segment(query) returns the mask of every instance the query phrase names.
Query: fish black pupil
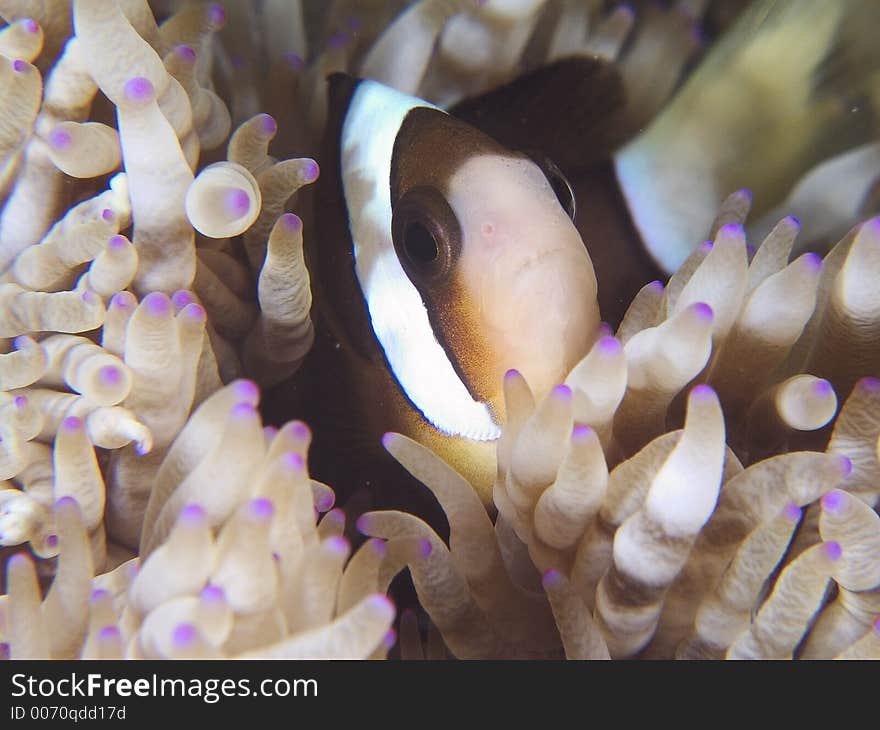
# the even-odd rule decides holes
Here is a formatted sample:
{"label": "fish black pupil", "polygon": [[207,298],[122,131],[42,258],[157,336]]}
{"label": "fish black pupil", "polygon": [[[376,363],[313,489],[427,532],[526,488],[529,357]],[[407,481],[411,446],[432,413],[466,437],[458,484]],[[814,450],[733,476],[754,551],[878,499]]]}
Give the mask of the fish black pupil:
{"label": "fish black pupil", "polygon": [[404,244],[407,254],[415,264],[428,264],[434,262],[439,254],[439,249],[435,238],[425,226],[417,222],[412,222],[406,228],[404,236]]}

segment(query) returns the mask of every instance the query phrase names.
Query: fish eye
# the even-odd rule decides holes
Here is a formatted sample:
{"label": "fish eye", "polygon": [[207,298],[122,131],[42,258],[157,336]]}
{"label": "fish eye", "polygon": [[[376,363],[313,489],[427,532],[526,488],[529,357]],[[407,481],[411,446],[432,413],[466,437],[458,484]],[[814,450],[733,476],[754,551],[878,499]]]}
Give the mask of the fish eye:
{"label": "fish eye", "polygon": [[421,223],[416,220],[407,225],[404,234],[403,247],[408,256],[416,265],[426,265],[435,261],[439,255],[439,249],[433,234]]}
{"label": "fish eye", "polygon": [[410,279],[424,282],[441,280],[451,271],[461,247],[461,232],[458,220],[442,192],[433,186],[417,186],[405,192],[392,206],[392,240],[399,260]]}
{"label": "fish eye", "polygon": [[561,206],[573,222],[576,214],[576,201],[573,189],[569,181],[557,165],[550,159],[544,155],[533,151],[526,151],[527,156],[535,162],[544,174]]}

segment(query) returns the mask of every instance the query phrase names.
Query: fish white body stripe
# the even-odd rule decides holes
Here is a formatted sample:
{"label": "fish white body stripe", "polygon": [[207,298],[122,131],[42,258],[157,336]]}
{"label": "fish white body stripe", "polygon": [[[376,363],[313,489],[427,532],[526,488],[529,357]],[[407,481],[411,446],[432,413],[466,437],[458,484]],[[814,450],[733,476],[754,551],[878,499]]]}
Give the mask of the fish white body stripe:
{"label": "fish white body stripe", "polygon": [[341,142],[342,183],[348,210],[357,277],[366,302],[373,329],[394,375],[410,400],[429,422],[444,433],[481,441],[496,439],[501,434],[487,406],[474,400],[455,371],[444,349],[436,339],[420,294],[403,270],[393,246],[391,228],[390,172],[393,147],[403,120],[410,110],[417,107],[438,108],[372,81],[363,81],[356,88],[342,129]]}

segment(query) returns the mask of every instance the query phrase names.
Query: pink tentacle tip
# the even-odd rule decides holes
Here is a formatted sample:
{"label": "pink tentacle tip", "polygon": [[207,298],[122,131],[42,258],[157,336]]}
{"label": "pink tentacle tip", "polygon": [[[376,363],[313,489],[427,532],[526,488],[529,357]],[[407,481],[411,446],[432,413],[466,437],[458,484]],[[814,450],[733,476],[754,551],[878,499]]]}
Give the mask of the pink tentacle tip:
{"label": "pink tentacle tip", "polygon": [[510,369],[505,372],[504,378],[504,382],[510,382],[514,380],[519,379],[521,376],[518,370],[514,369]]}
{"label": "pink tentacle tip", "polygon": [[51,549],[54,549],[58,547],[59,540],[57,535],[51,534],[46,537],[46,546]]}
{"label": "pink tentacle tip", "polygon": [[793,523],[799,522],[802,516],[803,512],[802,508],[798,505],[793,503],[788,503],[783,509],[783,514],[785,518]]}
{"label": "pink tentacle tip", "polygon": [[654,280],[647,285],[646,286],[656,293],[662,293],[665,291],[665,287],[662,281],[658,280]]}
{"label": "pink tentacle tip", "polygon": [[26,71],[30,68],[30,64],[25,61],[21,59],[15,59],[12,63],[13,70],[18,73],[22,73]]}
{"label": "pink tentacle tip", "polygon": [[136,302],[135,297],[128,292],[123,291],[114,294],[110,301],[110,307],[117,309],[126,310],[131,309]]}
{"label": "pink tentacle tip", "polygon": [[124,235],[116,234],[109,238],[107,246],[110,251],[119,252],[126,248],[128,244],[128,241]]}
{"label": "pink tentacle tip", "polygon": [[869,393],[876,393],[880,392],[880,378],[874,377],[864,377],[857,384],[860,389]]}
{"label": "pink tentacle tip", "polygon": [[111,594],[106,589],[99,588],[92,591],[90,598],[90,602],[95,603],[102,601],[109,598]]}
{"label": "pink tentacle tip", "polygon": [[873,628],[875,632],[879,635],[880,635],[880,615],[879,615],[874,619],[873,624]]}
{"label": "pink tentacle tip", "polygon": [[215,30],[219,30],[225,26],[227,19],[226,9],[220,3],[212,3],[208,10],[208,18],[210,23]]}
{"label": "pink tentacle tip", "polygon": [[307,159],[303,165],[302,171],[303,179],[308,183],[316,181],[320,174],[320,169],[318,163],[311,159]]}
{"label": "pink tentacle tip", "polygon": [[180,514],[179,519],[182,522],[188,525],[196,525],[201,526],[207,519],[207,514],[203,508],[197,504],[189,504],[184,507]]}
{"label": "pink tentacle tip", "polygon": [[83,421],[80,417],[74,416],[69,416],[64,419],[62,423],[62,428],[67,431],[78,431],[82,430],[84,425]]}
{"label": "pink tentacle tip", "polygon": [[9,660],[11,656],[10,646],[8,642],[0,642],[0,660]]}
{"label": "pink tentacle tip", "polygon": [[277,131],[277,121],[269,114],[263,113],[258,115],[259,125],[260,129],[264,135],[271,137],[275,135]]}
{"label": "pink tentacle tip", "polygon": [[177,45],[174,50],[175,54],[182,60],[188,63],[194,63],[197,57],[196,52],[190,45]]}
{"label": "pink tentacle tip", "polygon": [[347,555],[350,551],[350,543],[345,537],[339,536],[332,536],[326,540],[325,544],[330,551],[339,555]]}
{"label": "pink tentacle tip", "polygon": [[40,26],[38,22],[31,18],[26,18],[21,21],[22,25],[26,32],[33,34],[37,34],[40,30]]}
{"label": "pink tentacle tip", "polygon": [[302,221],[300,217],[292,213],[286,213],[281,216],[280,221],[286,230],[290,232],[296,232],[302,230]]}
{"label": "pink tentacle tip", "polygon": [[603,338],[613,336],[614,331],[610,324],[601,321],[597,329],[597,334],[599,338]]}
{"label": "pink tentacle tip", "polygon": [[744,237],[744,229],[742,223],[727,223],[718,229],[718,236],[716,236],[716,242],[718,237],[736,238]]}
{"label": "pink tentacle tip", "polygon": [[390,451],[398,440],[398,435],[394,432],[387,432],[381,437],[381,442],[384,448],[388,451]]}
{"label": "pink tentacle tip", "polygon": [[109,223],[115,220],[115,213],[111,208],[106,208],[101,211],[101,216],[104,221]]}
{"label": "pink tentacle tip", "polygon": [[245,190],[241,188],[229,188],[224,195],[224,207],[228,214],[237,218],[243,217],[250,211],[251,203],[250,198]]}
{"label": "pink tentacle tip", "polygon": [[853,468],[853,464],[851,459],[846,456],[841,455],[839,458],[839,463],[841,471],[841,476],[844,478],[849,477],[852,472]]}
{"label": "pink tentacle tip", "polygon": [[198,637],[198,631],[195,625],[190,623],[181,623],[174,628],[172,634],[172,641],[175,646],[179,648],[185,648],[190,646],[196,642]]}
{"label": "pink tentacle tip", "polygon": [[51,130],[48,135],[48,141],[51,147],[59,151],[63,151],[69,149],[73,141],[71,133],[66,129],[59,126]]}
{"label": "pink tentacle tip", "polygon": [[90,306],[94,306],[100,303],[100,298],[95,292],[86,289],[82,291],[80,297],[84,304]]}
{"label": "pink tentacle tip", "polygon": [[834,489],[824,495],[821,500],[822,509],[827,512],[833,514],[839,514],[846,505],[847,497],[846,493],[841,490]]}
{"label": "pink tentacle tip", "polygon": [[372,538],[367,541],[371,549],[380,557],[384,557],[387,552],[387,544],[385,540],[378,538]]}
{"label": "pink tentacle tip", "polygon": [[366,536],[370,536],[370,520],[368,514],[363,514],[358,517],[355,523],[356,530],[361,534]]}
{"label": "pink tentacle tip", "polygon": [[245,379],[240,379],[233,382],[230,387],[233,389],[233,392],[238,399],[256,404],[258,401],[260,393],[259,388],[253,381]]}
{"label": "pink tentacle tip", "polygon": [[[332,509],[335,502],[335,493],[331,491],[327,491],[325,492],[321,492],[315,506],[319,513],[325,513]],[[343,513],[342,520],[343,524],[345,519]]]}
{"label": "pink tentacle tip", "polygon": [[137,104],[150,102],[154,99],[155,93],[152,83],[146,77],[134,77],[125,83],[123,93],[127,101]]}
{"label": "pink tentacle tip", "polygon": [[843,551],[841,545],[836,541],[830,541],[823,544],[823,549],[828,558],[832,561],[837,561],[842,557]]}
{"label": "pink tentacle tip", "polygon": [[270,499],[263,497],[253,499],[248,503],[247,510],[250,517],[255,520],[261,522],[265,522],[271,519],[275,511],[274,503]]}
{"label": "pink tentacle tip", "polygon": [[156,317],[161,317],[170,316],[172,309],[171,300],[167,295],[161,292],[152,292],[142,299],[141,305],[149,315]]}
{"label": "pink tentacle tip", "polygon": [[21,409],[25,408],[28,404],[28,398],[23,395],[19,395],[14,398],[14,404],[17,409]]}
{"label": "pink tentacle tip", "polygon": [[701,243],[699,247],[701,251],[708,253],[714,248],[714,242],[708,240]]}

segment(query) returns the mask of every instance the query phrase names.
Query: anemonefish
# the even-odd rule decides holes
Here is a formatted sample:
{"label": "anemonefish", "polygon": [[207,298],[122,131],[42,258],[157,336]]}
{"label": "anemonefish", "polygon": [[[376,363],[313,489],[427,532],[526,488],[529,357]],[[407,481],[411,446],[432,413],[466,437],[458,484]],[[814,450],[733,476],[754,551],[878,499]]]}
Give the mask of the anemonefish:
{"label": "anemonefish", "polygon": [[[494,443],[504,422],[503,377],[508,368],[521,371],[539,400],[588,352],[599,331],[600,314],[614,323],[640,285],[671,273],[706,234],[719,203],[741,186],[768,191],[765,208],[781,203],[795,181],[823,158],[871,138],[868,90],[876,90],[877,44],[846,44],[878,11],[868,3],[756,2],[708,57],[668,108],[632,141],[618,137],[626,104],[623,84],[613,65],[593,58],[566,58],[446,111],[374,81],[336,75],[329,80],[329,114],[320,157],[322,175],[314,191],[314,230],[307,256],[318,305],[318,340],[298,386],[312,406],[306,417],[314,423],[332,422],[328,429],[316,428],[316,444],[334,485],[343,467],[363,484],[377,477],[360,454],[377,451],[384,432],[400,431],[430,447],[469,480],[488,506],[495,472]],[[772,58],[772,43],[782,44],[785,55],[769,78],[756,82],[756,70]],[[840,130],[845,139],[817,150],[808,146],[830,130]],[[807,133],[807,143],[787,139],[792,129]],[[578,173],[574,190],[560,170]],[[820,109],[822,116],[804,120],[798,115]],[[392,488],[390,484],[373,484],[376,493]],[[748,138],[759,133],[768,136],[758,144]],[[841,114],[857,98],[862,106]]]}

